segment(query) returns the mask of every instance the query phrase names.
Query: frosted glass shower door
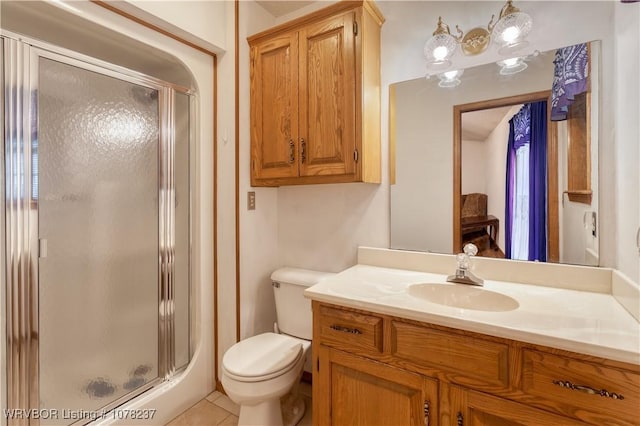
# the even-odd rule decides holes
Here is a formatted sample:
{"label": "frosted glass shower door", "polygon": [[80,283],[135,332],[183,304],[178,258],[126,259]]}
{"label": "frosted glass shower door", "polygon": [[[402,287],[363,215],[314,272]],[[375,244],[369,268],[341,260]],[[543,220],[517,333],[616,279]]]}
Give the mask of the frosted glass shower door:
{"label": "frosted glass shower door", "polygon": [[[158,378],[159,264],[159,182],[159,94],[157,90],[71,65],[40,57],[38,61],[38,141],[33,154],[34,167],[39,173],[33,197],[38,201],[40,250],[39,271],[39,326],[40,334],[39,367],[41,407],[75,412],[99,410]],[[55,423],[70,424],[76,419],[61,419]]]}

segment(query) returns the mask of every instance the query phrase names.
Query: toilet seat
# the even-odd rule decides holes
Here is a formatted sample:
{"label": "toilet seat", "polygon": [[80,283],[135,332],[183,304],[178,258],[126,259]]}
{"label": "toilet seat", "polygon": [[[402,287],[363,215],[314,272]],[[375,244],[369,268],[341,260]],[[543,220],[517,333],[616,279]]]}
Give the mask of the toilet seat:
{"label": "toilet seat", "polygon": [[300,340],[290,336],[273,333],[264,333],[241,341],[232,346],[224,355],[222,363],[225,374],[231,379],[242,382],[255,382],[264,381],[282,375],[295,366],[304,354],[303,344]]}

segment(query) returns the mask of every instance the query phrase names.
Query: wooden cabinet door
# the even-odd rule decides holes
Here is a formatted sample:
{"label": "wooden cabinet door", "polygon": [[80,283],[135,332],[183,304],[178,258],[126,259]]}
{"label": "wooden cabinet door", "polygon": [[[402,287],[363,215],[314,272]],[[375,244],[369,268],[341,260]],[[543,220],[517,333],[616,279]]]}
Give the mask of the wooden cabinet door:
{"label": "wooden cabinet door", "polygon": [[313,412],[314,425],[376,426],[381,425],[397,426],[426,425],[437,425],[437,409],[438,381],[420,375],[320,345],[319,350],[319,370],[314,378]]}
{"label": "wooden cabinet door", "polygon": [[274,37],[251,48],[251,110],[252,182],[256,179],[266,179],[294,177],[298,174],[298,32],[293,32]]}
{"label": "wooden cabinet door", "polygon": [[447,385],[441,389],[441,411],[440,426],[576,426],[585,424],[564,417],[556,415],[518,403],[486,394],[450,385],[447,392]]}
{"label": "wooden cabinet door", "polygon": [[354,13],[350,12],[306,26],[300,33],[300,85],[300,176],[335,175],[355,174],[356,105]]}

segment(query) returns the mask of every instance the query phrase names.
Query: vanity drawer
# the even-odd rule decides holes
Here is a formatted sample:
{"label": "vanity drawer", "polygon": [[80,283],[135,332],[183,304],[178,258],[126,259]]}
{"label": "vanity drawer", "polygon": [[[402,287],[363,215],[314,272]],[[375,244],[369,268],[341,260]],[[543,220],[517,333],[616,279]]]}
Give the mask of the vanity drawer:
{"label": "vanity drawer", "polygon": [[381,353],[383,348],[383,318],[378,316],[340,309],[323,305],[320,305],[319,314],[319,332],[321,343],[324,344],[346,350],[354,350],[375,351]]}
{"label": "vanity drawer", "polygon": [[430,375],[444,375],[447,381],[480,390],[491,391],[506,389],[509,384],[509,344],[483,339],[475,335],[459,334],[435,328],[397,321],[391,321],[391,354],[396,358],[408,362],[413,365],[421,367],[422,371]]}
{"label": "vanity drawer", "polygon": [[523,349],[522,389],[526,394],[536,398],[527,401],[531,404],[561,412],[566,415],[597,425],[640,425],[640,374],[620,369],[530,349]]}

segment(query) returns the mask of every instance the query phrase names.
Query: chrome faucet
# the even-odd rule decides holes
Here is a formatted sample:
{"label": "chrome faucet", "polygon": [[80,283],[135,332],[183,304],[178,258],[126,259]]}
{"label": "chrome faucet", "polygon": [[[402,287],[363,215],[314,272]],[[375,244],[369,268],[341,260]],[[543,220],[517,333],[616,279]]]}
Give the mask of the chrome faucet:
{"label": "chrome faucet", "polygon": [[471,264],[471,257],[476,255],[478,251],[477,247],[473,243],[468,243],[463,247],[463,252],[456,255],[457,263],[457,267],[454,275],[447,276],[447,282],[457,283],[471,285],[483,286],[484,280],[474,275],[470,270]]}

